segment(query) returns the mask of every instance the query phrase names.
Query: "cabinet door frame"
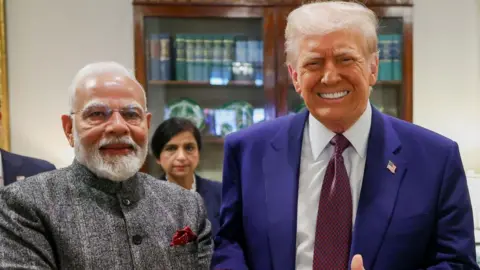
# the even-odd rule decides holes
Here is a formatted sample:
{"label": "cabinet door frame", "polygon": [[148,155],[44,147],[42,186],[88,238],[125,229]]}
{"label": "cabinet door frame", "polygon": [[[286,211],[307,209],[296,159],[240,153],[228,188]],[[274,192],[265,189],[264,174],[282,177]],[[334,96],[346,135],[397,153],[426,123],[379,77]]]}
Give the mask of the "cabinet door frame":
{"label": "cabinet door frame", "polygon": [[276,114],[275,105],[276,62],[276,56],[275,51],[276,47],[275,40],[275,22],[275,9],[270,7],[224,6],[201,6],[173,5],[134,5],[134,41],[135,55],[134,59],[135,65],[135,74],[137,79],[144,87],[145,91],[148,91],[148,87],[146,67],[145,50],[144,21],[146,17],[166,17],[189,18],[202,18],[263,19],[264,62],[263,64],[264,82],[263,87],[266,99],[265,109],[267,117],[274,118]]}
{"label": "cabinet door frame", "polygon": [[[380,19],[393,17],[402,18],[403,26],[403,76],[402,81],[403,81],[400,105],[400,113],[399,117],[404,120],[409,122],[413,122],[413,31],[413,8],[410,6],[369,6],[369,8],[375,12]],[[285,44],[284,30],[286,26],[286,19],[288,14],[298,6],[284,6],[276,8],[277,26],[276,41],[277,73],[277,90],[275,100],[277,111],[277,117],[288,114],[288,107],[287,98],[290,84],[288,71],[285,65],[286,58],[284,51],[284,42]]]}

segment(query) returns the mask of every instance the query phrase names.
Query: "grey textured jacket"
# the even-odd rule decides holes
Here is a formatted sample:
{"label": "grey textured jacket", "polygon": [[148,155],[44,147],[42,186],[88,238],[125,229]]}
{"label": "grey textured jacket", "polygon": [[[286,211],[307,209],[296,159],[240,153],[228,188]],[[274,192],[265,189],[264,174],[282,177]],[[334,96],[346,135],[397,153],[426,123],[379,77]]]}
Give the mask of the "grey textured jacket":
{"label": "grey textured jacket", "polygon": [[[212,250],[211,227],[207,219],[202,199],[199,195],[164,181],[159,181],[151,176],[141,173],[124,182],[114,182],[97,178],[84,166],[75,161],[72,165],[66,168],[37,175],[0,189],[0,269],[158,269],[187,270],[209,269]],[[188,225],[198,237],[196,241],[180,246],[170,246],[174,233]]]}

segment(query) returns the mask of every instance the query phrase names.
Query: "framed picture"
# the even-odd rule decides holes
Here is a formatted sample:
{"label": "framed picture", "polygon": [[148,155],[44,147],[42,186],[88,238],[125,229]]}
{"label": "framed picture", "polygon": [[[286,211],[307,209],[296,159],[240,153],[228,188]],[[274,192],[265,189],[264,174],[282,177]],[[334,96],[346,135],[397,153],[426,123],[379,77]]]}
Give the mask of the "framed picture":
{"label": "framed picture", "polygon": [[8,84],[7,61],[6,47],[5,16],[5,0],[0,0],[0,103],[1,119],[0,124],[0,148],[6,150],[10,150],[10,140],[9,117],[9,109]]}

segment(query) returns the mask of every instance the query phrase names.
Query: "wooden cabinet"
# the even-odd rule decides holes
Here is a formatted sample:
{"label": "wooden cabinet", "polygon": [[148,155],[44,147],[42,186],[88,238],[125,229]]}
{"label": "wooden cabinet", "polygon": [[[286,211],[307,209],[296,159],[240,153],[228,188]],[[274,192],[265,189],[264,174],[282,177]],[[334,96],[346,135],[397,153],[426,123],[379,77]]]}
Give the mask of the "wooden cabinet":
{"label": "wooden cabinet", "polygon": [[[266,121],[297,111],[304,103],[293,90],[285,64],[284,43],[284,31],[288,13],[303,2],[295,0],[134,0],[135,68],[137,78],[144,86],[147,92],[148,108],[153,115],[151,133],[166,117],[189,111],[201,129],[204,142],[200,165],[197,171],[202,175],[220,181],[223,160],[223,138],[225,134],[242,128],[256,122]],[[372,91],[371,103],[384,112],[412,122],[412,0],[369,0],[366,5],[376,12],[380,19],[379,40],[379,50],[381,59],[379,81]],[[145,170],[157,176],[160,169],[150,157]]]}

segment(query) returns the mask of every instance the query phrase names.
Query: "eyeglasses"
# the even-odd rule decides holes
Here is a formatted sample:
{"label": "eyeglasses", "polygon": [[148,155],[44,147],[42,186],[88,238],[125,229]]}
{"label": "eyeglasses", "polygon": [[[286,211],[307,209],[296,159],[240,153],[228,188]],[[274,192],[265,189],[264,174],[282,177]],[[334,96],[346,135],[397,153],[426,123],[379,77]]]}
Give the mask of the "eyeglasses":
{"label": "eyeglasses", "polygon": [[106,105],[99,105],[101,104],[89,106],[82,110],[75,112],[71,112],[70,115],[81,114],[82,119],[86,121],[89,125],[98,125],[102,124],[106,122],[110,119],[114,112],[119,112],[124,121],[131,125],[139,125],[144,121],[146,111],[142,109],[135,105],[130,105],[126,107],[119,109],[112,109]]}

